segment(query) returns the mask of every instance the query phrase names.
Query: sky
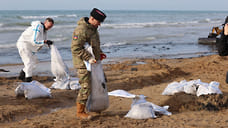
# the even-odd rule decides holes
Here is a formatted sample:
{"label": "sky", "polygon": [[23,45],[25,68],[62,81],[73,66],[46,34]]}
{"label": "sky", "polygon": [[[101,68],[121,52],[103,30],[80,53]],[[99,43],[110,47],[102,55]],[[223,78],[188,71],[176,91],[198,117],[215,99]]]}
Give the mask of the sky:
{"label": "sky", "polygon": [[89,10],[95,7],[100,9],[103,10],[207,10],[205,11],[210,10],[215,11],[213,10],[222,11],[228,11],[228,0],[35,0],[37,1],[31,0],[1,0],[0,3],[0,10]]}

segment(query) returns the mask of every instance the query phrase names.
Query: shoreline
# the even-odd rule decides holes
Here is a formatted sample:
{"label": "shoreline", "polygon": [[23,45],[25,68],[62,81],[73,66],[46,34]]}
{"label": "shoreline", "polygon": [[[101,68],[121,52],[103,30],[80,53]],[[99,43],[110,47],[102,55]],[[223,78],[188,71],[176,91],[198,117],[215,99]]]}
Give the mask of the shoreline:
{"label": "shoreline", "polygon": [[[122,57],[108,58],[102,61],[103,66],[104,65],[111,64],[115,64],[120,63],[126,61],[141,60],[156,59],[154,60],[165,59],[184,59],[199,58],[205,56],[211,56],[215,54],[209,55],[194,54],[195,56],[188,57],[184,57],[181,55],[179,55],[183,57],[173,56],[175,57],[169,57],[168,55],[161,57],[141,57]],[[23,67],[23,63],[14,63],[9,64],[0,64],[0,69],[5,70],[10,72],[0,72],[0,77],[4,77],[2,76],[9,77],[13,77],[18,76],[18,75],[20,71]],[[38,75],[38,74],[42,76],[52,76],[51,69],[51,61],[39,61],[36,68],[35,68],[33,76],[34,75]],[[73,66],[73,64],[72,60],[64,60],[65,65],[66,64],[70,71],[75,70]],[[72,73],[71,75],[73,75]]]}

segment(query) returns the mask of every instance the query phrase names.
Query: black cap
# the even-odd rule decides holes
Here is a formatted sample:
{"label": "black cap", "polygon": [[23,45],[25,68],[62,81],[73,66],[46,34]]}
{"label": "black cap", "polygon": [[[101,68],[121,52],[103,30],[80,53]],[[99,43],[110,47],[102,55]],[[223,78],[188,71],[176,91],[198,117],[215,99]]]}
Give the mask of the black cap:
{"label": "black cap", "polygon": [[103,22],[106,17],[105,13],[104,13],[98,9],[96,8],[94,8],[90,13],[90,15],[96,19],[97,20],[101,22]]}

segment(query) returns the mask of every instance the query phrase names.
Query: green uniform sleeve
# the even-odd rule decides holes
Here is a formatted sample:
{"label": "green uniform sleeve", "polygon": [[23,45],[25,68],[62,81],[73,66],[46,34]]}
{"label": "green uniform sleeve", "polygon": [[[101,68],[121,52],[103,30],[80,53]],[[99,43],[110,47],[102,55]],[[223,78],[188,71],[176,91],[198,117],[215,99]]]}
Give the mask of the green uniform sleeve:
{"label": "green uniform sleeve", "polygon": [[74,32],[72,36],[72,41],[71,48],[72,54],[73,56],[77,56],[81,58],[83,60],[84,60],[88,61],[92,56],[89,52],[84,49],[84,45],[86,41],[86,37],[85,33],[81,32]]}

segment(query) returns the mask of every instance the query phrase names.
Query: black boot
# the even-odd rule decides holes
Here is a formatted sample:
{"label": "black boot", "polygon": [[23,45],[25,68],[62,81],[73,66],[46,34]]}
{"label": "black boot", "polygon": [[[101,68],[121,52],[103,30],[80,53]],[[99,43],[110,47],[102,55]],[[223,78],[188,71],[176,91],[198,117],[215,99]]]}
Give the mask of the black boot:
{"label": "black boot", "polygon": [[32,77],[26,77],[24,82],[31,82],[32,81]]}
{"label": "black boot", "polygon": [[25,73],[22,69],[21,71],[18,78],[19,79],[23,81],[25,81]]}

